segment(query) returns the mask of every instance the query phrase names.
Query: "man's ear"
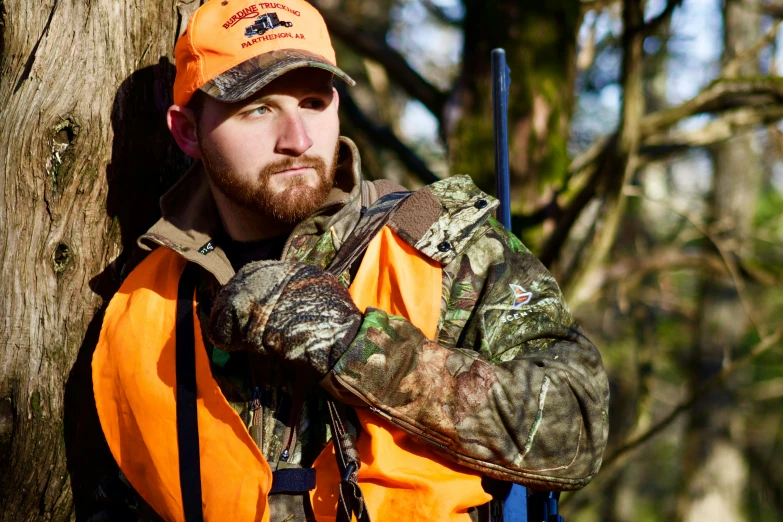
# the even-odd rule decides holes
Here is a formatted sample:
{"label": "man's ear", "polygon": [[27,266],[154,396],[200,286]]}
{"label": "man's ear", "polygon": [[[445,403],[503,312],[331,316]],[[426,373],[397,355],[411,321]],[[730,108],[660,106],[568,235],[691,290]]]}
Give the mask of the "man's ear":
{"label": "man's ear", "polygon": [[335,103],[335,109],[339,109],[339,95],[337,89],[334,87],[332,87],[333,93],[333,103]]}
{"label": "man's ear", "polygon": [[201,158],[201,152],[198,144],[196,119],[193,110],[179,105],[172,105],[167,112],[167,125],[175,140],[182,151],[189,156],[196,158]]}

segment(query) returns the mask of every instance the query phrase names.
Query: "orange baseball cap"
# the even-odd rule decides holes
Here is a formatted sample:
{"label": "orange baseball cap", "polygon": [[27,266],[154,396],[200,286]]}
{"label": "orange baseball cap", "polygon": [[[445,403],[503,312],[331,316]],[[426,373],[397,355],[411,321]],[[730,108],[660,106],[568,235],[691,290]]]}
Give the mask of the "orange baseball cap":
{"label": "orange baseball cap", "polygon": [[273,80],[294,69],[304,67],[315,67],[330,71],[350,85],[356,84],[346,73],[337,67],[335,55],[325,23],[319,12],[305,0],[281,0],[272,2],[240,0],[209,0],[191,16],[186,30],[175,45],[176,76],[174,86],[174,104],[186,106],[197,89],[220,101],[230,102],[242,100],[252,95]]}

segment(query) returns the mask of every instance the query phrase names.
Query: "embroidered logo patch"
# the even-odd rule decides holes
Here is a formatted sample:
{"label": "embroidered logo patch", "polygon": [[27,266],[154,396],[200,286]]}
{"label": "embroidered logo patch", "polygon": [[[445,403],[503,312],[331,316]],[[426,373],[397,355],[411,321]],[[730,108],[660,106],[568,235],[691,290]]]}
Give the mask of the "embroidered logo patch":
{"label": "embroidered logo patch", "polygon": [[210,241],[209,241],[198,250],[200,254],[205,255],[215,250],[215,248],[212,242]]}
{"label": "embroidered logo patch", "polygon": [[286,21],[280,21],[277,13],[267,13],[260,16],[256,19],[253,25],[246,27],[245,36],[249,38],[262,35],[268,31],[281,27],[292,27],[293,23]]}
{"label": "embroidered logo patch", "polygon": [[514,294],[514,300],[512,305],[512,309],[517,309],[523,306],[529,302],[532,298],[532,293],[527,291],[526,289],[519,285],[509,284]]}

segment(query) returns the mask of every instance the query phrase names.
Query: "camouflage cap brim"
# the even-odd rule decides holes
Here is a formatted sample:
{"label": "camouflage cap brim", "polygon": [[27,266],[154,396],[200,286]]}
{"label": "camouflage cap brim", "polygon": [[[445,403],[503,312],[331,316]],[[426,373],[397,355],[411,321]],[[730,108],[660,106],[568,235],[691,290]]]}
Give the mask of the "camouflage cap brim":
{"label": "camouflage cap brim", "polygon": [[218,100],[226,102],[234,102],[243,100],[251,96],[275,79],[292,70],[304,67],[312,67],[327,70],[351,86],[355,85],[355,81],[343,71],[320,56],[301,50],[277,50],[256,56],[235,66],[202,85],[199,89],[206,94]]}

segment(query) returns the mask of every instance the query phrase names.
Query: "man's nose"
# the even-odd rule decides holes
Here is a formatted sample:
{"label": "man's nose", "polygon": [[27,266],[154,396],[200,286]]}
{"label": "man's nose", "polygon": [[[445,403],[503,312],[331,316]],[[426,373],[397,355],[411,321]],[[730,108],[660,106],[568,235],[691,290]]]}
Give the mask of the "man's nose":
{"label": "man's nose", "polygon": [[276,153],[297,156],[301,155],[307,151],[313,144],[302,119],[300,115],[296,112],[292,114],[286,114],[280,123],[282,127],[279,132],[276,147]]}

